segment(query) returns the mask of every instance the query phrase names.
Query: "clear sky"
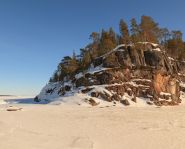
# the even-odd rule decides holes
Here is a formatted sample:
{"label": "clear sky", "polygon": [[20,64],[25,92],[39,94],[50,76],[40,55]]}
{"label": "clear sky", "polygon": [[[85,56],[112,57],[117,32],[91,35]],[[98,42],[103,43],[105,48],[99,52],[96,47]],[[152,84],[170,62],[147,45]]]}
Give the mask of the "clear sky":
{"label": "clear sky", "polygon": [[150,16],[163,27],[167,27],[170,29],[177,29],[185,33],[185,0],[0,0],[0,94],[29,95],[35,95],[39,93],[41,89],[48,81],[63,56],[67,55],[71,55],[73,50],[77,51],[89,42],[89,34],[93,31],[99,31],[103,28],[107,29],[112,26],[117,32],[119,21],[122,18],[128,21],[133,17],[138,19],[143,15],[148,15]]}

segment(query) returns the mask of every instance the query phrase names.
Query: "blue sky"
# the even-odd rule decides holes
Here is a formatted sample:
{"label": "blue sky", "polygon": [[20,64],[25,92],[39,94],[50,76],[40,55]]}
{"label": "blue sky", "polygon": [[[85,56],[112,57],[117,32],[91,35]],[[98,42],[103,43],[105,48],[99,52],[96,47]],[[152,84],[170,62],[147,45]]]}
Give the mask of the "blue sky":
{"label": "blue sky", "polygon": [[180,30],[185,34],[185,1],[183,0],[104,0],[0,0],[0,94],[29,95],[35,95],[39,93],[41,88],[46,84],[63,56],[67,55],[71,55],[73,50],[77,51],[89,42],[89,34],[93,31],[99,31],[103,28],[107,29],[112,26],[118,32],[118,25],[121,18],[125,19],[127,22],[134,17],[138,19],[143,15],[148,15],[153,17],[155,21],[159,23],[163,27],[168,27],[169,29]]}

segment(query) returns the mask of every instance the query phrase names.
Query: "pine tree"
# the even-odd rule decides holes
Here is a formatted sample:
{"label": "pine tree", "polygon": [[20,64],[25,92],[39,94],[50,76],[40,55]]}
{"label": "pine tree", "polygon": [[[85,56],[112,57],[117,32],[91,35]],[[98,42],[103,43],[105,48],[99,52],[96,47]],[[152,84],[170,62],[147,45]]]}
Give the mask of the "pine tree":
{"label": "pine tree", "polygon": [[76,58],[76,56],[75,52],[73,52],[73,56],[71,57],[68,56],[64,57],[64,58],[61,63],[60,65],[61,69],[64,73],[65,74],[69,76],[73,75],[78,69],[79,68],[79,64]]}
{"label": "pine tree", "polygon": [[176,40],[182,40],[182,35],[183,35],[181,31],[172,31],[171,35],[172,33],[172,38]]}
{"label": "pine tree", "polygon": [[79,67],[78,60],[77,60],[75,51],[73,51],[73,55],[71,60],[70,61],[68,66],[69,74],[73,74],[77,71]]}
{"label": "pine tree", "polygon": [[171,35],[168,29],[166,28],[162,28],[159,30],[158,39],[158,40],[160,44],[165,45],[166,42],[170,39]]}
{"label": "pine tree", "polygon": [[90,53],[90,50],[81,49],[82,61],[81,59],[80,66],[80,70],[84,71],[90,64],[92,61]]}
{"label": "pine tree", "polygon": [[99,49],[100,39],[100,34],[96,32],[92,32],[90,36],[90,38],[92,41],[92,42],[90,45],[89,43],[87,47],[86,45],[86,49],[89,49],[89,53],[91,57],[91,59],[95,59],[98,55],[98,51],[101,49]]}
{"label": "pine tree", "polygon": [[100,42],[99,48],[100,50],[98,52],[99,57],[100,56],[106,53],[116,47],[116,43],[112,36],[111,37],[110,33],[103,30],[102,30]]}
{"label": "pine tree", "polygon": [[90,39],[94,40],[93,41],[93,43],[98,43],[100,39],[100,37],[99,33],[95,32],[92,32],[90,36]]}
{"label": "pine tree", "polygon": [[182,59],[183,59],[184,51],[185,47],[182,37],[182,32],[178,31],[172,31],[171,33],[171,37],[172,37],[169,41],[168,39],[167,46],[168,51],[167,51],[170,56],[175,58]]}
{"label": "pine tree", "polygon": [[114,45],[117,45],[116,33],[114,31],[112,27],[109,29],[109,35],[111,40]]}
{"label": "pine tree", "polygon": [[132,18],[130,22],[131,22],[131,38],[133,43],[139,42],[140,40],[140,36],[139,38],[141,31],[140,33],[140,28],[138,24],[137,23],[136,19],[134,18]]}
{"label": "pine tree", "polygon": [[158,24],[155,22],[154,21],[151,17],[147,16],[142,16],[141,19],[140,29],[141,28],[142,41],[147,42],[151,42],[158,43],[157,37],[159,32]]}
{"label": "pine tree", "polygon": [[52,77],[51,77],[49,82],[55,82],[59,81],[59,77],[58,76],[57,71],[55,71]]}
{"label": "pine tree", "polygon": [[121,35],[120,42],[120,44],[129,44],[130,42],[129,32],[127,23],[122,19],[120,21],[119,27]]}
{"label": "pine tree", "polygon": [[84,66],[84,68],[87,68],[90,64],[92,61],[91,60],[91,56],[89,51],[87,51],[84,56],[83,60]]}

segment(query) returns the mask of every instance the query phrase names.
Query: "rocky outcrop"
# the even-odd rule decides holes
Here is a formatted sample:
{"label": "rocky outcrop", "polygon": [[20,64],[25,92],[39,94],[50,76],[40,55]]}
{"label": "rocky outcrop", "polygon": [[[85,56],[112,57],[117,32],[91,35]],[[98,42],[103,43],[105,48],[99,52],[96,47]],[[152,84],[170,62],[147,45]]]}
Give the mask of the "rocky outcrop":
{"label": "rocky outcrop", "polygon": [[[92,106],[98,105],[94,99],[98,99],[109,102],[119,102],[125,105],[130,105],[132,102],[137,104],[137,103],[141,98],[145,99],[148,105],[152,105],[154,104],[159,106],[166,105],[177,105],[181,102],[180,95],[180,91],[185,91],[185,87],[180,86],[180,82],[185,81],[185,77],[183,74],[185,71],[185,63],[173,59],[167,56],[164,50],[159,45],[151,43],[138,43],[134,45],[120,45],[108,53],[94,60],[94,61],[90,68],[83,73],[83,75],[77,75],[81,77],[61,82],[59,86],[53,85],[50,87],[46,87],[36,99],[36,101],[40,101],[43,97],[42,95],[45,94],[44,97],[51,95],[52,94],[56,94],[59,96],[65,96],[67,93],[76,91],[80,93],[88,95],[89,98],[88,101]],[[127,98],[131,99],[129,102]]]}

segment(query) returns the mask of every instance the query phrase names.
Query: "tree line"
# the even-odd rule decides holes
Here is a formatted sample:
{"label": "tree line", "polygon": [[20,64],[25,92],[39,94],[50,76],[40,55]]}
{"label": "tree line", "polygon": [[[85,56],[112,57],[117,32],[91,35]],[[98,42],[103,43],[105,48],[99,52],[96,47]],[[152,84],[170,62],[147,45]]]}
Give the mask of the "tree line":
{"label": "tree line", "polygon": [[155,22],[154,19],[149,16],[142,15],[139,24],[135,18],[131,18],[129,27],[125,20],[121,19],[119,23],[119,29],[120,33],[115,33],[112,27],[107,30],[102,29],[102,32],[92,32],[90,36],[91,42],[84,48],[80,50],[80,54],[76,55],[74,51],[72,56],[65,56],[59,64],[57,69],[51,78],[49,82],[55,82],[64,80],[66,77],[70,77],[74,76],[77,72],[82,72],[88,68],[93,61],[93,60],[115,48],[117,45],[124,44],[133,44],[139,42],[150,42],[160,44],[165,50],[168,55],[173,58],[180,60],[185,60],[185,43],[183,40],[183,35],[181,31],[177,30],[173,30],[171,31],[166,28],[161,28],[158,23]]}

